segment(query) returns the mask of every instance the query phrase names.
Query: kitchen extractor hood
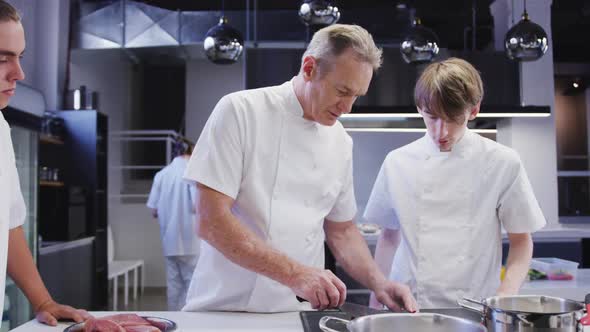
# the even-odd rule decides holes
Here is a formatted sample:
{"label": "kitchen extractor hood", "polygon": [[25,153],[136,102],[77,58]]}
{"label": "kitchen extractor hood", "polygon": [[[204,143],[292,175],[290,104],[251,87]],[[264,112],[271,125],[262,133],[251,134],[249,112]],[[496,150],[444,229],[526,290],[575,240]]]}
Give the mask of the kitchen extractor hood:
{"label": "kitchen extractor hood", "polygon": [[[94,52],[98,49],[110,48],[114,51],[122,51],[134,61],[156,62],[163,61],[168,64],[175,61],[181,64],[193,59],[205,59],[202,39],[206,31],[217,22],[220,13],[213,11],[184,12],[154,7],[142,2],[129,1],[82,1],[79,19],[74,29],[78,37],[74,45],[78,52]],[[426,65],[408,66],[399,55],[399,38],[408,18],[384,11],[373,12],[366,17],[373,17],[376,21],[389,20],[387,27],[399,27],[399,31],[389,29],[387,34],[370,24],[366,24],[371,30],[375,39],[383,49],[383,64],[372,80],[367,95],[359,98],[352,113],[341,118],[345,126],[351,128],[369,127],[374,128],[416,128],[422,122],[414,107],[413,92],[417,78]],[[244,33],[247,54],[244,65],[247,89],[280,84],[288,80],[298,72],[309,33],[292,11],[273,10],[257,12],[226,9],[225,14],[230,18],[234,27]],[[477,129],[494,129],[496,120],[511,117],[542,117],[550,115],[550,106],[522,106],[520,99],[520,71],[518,63],[508,60],[503,52],[450,50],[441,47],[437,60],[441,60],[451,57],[460,57],[470,62],[480,71],[484,84],[485,93],[480,116],[472,123]],[[255,28],[263,26],[280,27],[275,29],[264,29],[257,33]],[[362,8],[346,15],[358,15],[363,18]],[[273,70],[268,70],[271,63]]]}

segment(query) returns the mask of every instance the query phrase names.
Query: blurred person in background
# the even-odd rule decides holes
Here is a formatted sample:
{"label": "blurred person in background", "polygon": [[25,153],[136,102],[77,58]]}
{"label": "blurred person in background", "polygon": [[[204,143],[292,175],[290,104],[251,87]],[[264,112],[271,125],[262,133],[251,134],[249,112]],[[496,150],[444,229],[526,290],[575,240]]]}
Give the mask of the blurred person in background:
{"label": "blurred person in background", "polygon": [[192,151],[192,145],[179,139],[174,146],[173,153],[174,157],[171,163],[158,172],[155,176],[148,200],[147,205],[151,210],[153,217],[159,220],[161,240],[166,263],[167,287],[168,311],[179,311],[184,305],[187,292],[198,259],[200,242],[199,238],[195,236],[196,228],[195,202],[196,202],[196,187],[182,178]]}

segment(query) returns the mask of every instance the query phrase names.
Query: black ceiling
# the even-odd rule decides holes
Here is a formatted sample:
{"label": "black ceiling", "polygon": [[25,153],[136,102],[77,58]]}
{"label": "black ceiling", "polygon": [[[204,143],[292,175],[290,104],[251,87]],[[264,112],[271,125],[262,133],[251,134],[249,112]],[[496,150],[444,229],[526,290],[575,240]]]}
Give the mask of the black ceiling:
{"label": "black ceiling", "polygon": [[[472,5],[476,4],[477,31],[476,38],[477,49],[483,49],[491,47],[493,31],[493,19],[490,13],[489,7],[493,0],[364,0],[335,0],[334,2],[340,9],[342,13],[342,21],[346,22],[346,14],[351,11],[378,12],[390,12],[394,15],[407,15],[407,10],[397,6],[404,3],[407,8],[416,8],[417,15],[421,17],[424,24],[432,29],[438,34],[442,46],[454,49],[471,48],[471,36],[469,31],[465,34],[465,28],[472,25]],[[590,0],[553,0],[552,11],[552,27],[554,58],[556,62],[590,62]],[[221,10],[223,2],[225,10],[246,10],[246,1],[250,1],[250,9],[254,6],[255,0],[141,0],[145,3],[168,9],[188,11]],[[298,0],[257,0],[258,10],[292,10],[296,12],[302,1]],[[375,26],[382,23],[374,22]],[[464,44],[464,35],[466,40]]]}

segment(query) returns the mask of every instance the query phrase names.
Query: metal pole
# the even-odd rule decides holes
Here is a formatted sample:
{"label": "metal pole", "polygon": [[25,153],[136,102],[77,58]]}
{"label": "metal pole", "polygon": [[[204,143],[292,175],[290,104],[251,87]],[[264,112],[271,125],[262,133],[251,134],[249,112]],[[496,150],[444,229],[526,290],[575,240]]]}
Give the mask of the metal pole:
{"label": "metal pole", "polygon": [[477,0],[473,0],[472,3],[472,50],[475,51],[476,49],[476,28],[477,30],[476,23],[476,17],[477,3],[476,5]]}

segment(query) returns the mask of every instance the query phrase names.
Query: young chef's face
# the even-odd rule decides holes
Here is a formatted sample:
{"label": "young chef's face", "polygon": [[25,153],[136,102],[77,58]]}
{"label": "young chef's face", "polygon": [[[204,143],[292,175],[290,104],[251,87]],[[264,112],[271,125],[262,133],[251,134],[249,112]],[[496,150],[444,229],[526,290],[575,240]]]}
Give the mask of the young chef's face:
{"label": "young chef's face", "polygon": [[365,95],[368,89],[373,73],[373,68],[369,63],[357,60],[352,50],[349,49],[320,69],[314,58],[303,60],[311,61],[313,65],[309,67],[304,66],[304,70],[310,69],[309,74],[306,78],[310,112],[305,117],[326,126],[334,125],[339,117],[350,112],[353,104],[359,96]]}
{"label": "young chef's face", "polygon": [[0,22],[0,109],[5,108],[8,104],[10,98],[14,95],[17,81],[24,79],[25,76],[20,64],[20,58],[22,57],[25,47],[25,43],[24,30],[20,22],[10,21]]}
{"label": "young chef's face", "polygon": [[467,121],[475,119],[479,110],[479,106],[477,106],[472,108],[466,109],[463,119],[459,119],[455,121],[431,111],[427,108],[418,108],[418,111],[422,116],[426,126],[428,134],[441,151],[446,152],[451,151],[453,147],[463,136],[467,127]]}

